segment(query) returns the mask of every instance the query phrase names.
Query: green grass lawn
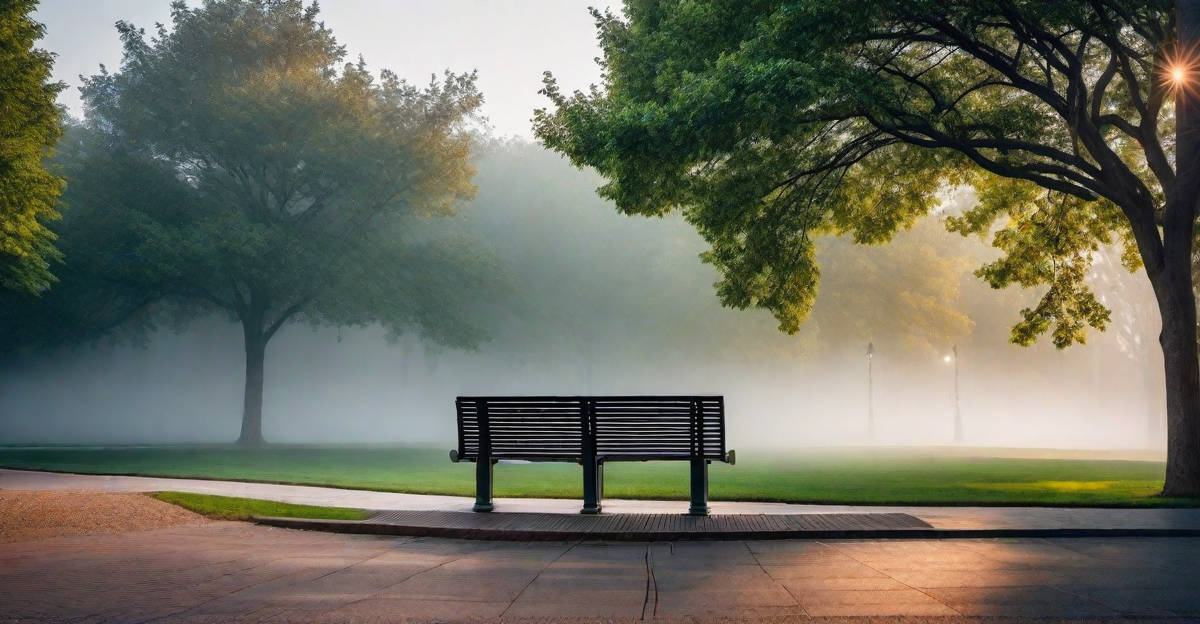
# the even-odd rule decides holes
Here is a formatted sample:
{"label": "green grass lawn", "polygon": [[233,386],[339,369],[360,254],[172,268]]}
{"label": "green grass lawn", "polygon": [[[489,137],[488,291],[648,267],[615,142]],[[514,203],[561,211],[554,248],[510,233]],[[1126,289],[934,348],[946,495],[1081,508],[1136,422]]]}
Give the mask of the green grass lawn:
{"label": "green grass lawn", "polygon": [[230,520],[246,520],[253,516],[264,516],[317,519],[362,520],[369,516],[369,512],[359,509],[328,507],[295,504],[253,499],[168,491],[149,494],[154,498],[176,505],[211,518]]}
{"label": "green grass lawn", "polygon": [[[736,466],[714,463],[710,473],[711,499],[847,504],[1142,506],[1200,506],[1200,500],[1158,498],[1164,468],[1161,462],[1096,460],[1006,459],[944,456],[881,450],[868,454],[831,451],[809,452],[808,456],[741,452]],[[71,472],[222,479],[333,486],[386,491],[473,496],[474,492],[474,464],[450,462],[445,451],[396,447],[337,447],[283,446],[252,449],[227,446],[91,449],[0,449],[0,467],[38,469]],[[688,467],[684,462],[612,463],[605,469],[605,497],[686,500],[688,493]],[[502,497],[581,497],[581,469],[572,463],[498,464],[495,476],[495,495]]]}

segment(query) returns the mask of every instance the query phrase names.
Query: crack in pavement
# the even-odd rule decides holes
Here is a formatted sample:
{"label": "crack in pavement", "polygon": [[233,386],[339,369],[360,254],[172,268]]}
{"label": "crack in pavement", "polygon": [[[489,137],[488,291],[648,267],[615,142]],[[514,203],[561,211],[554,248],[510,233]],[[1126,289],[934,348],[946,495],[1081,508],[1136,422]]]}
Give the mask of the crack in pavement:
{"label": "crack in pavement", "polygon": [[782,583],[767,571],[757,556],[746,541],[741,541],[753,558],[760,569],[773,581],[777,583],[793,600],[800,609],[804,611],[806,617],[812,617],[808,610],[792,592],[787,586]]}
{"label": "crack in pavement", "polygon": [[547,569],[565,555],[581,543],[581,541],[576,541],[565,550],[544,566],[522,589],[513,599],[500,615],[499,618],[502,618],[507,612],[519,599],[523,594],[540,576]]}
{"label": "crack in pavement", "polygon": [[647,606],[649,605],[651,593],[653,591],[654,602],[652,612],[652,617],[657,615],[658,594],[657,582],[654,573],[653,548],[654,544],[648,544],[645,556],[647,576],[646,579],[646,593],[644,599],[642,611],[640,619],[645,621]]}

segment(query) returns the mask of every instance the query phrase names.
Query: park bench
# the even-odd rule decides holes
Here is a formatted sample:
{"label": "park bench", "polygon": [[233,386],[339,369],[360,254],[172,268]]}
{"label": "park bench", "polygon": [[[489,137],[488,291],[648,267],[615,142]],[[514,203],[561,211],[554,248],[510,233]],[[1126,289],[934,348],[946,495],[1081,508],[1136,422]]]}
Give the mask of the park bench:
{"label": "park bench", "polygon": [[492,512],[493,466],[499,460],[554,461],[580,463],[583,468],[583,513],[600,513],[603,492],[603,469],[605,462],[667,460],[690,461],[691,491],[689,514],[700,515],[708,514],[708,464],[715,460],[734,464],[735,454],[725,449],[724,405],[722,396],[582,396],[574,397],[457,397],[458,448],[450,452],[450,460],[476,462],[476,512]]}

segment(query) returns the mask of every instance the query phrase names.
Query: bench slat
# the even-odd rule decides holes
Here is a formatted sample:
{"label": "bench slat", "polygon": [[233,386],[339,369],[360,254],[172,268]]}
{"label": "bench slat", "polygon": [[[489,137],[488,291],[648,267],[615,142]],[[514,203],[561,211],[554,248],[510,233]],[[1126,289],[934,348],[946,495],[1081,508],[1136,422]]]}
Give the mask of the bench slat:
{"label": "bench slat", "polygon": [[[681,460],[696,458],[725,461],[724,397],[708,395],[633,395],[605,397],[568,396],[508,397],[457,397],[459,443],[458,454],[462,460],[476,461],[484,447],[483,437],[487,435],[488,456],[492,459],[510,459],[579,461],[586,451],[581,427],[584,405],[591,404],[597,458],[608,461]],[[481,405],[486,407],[486,428],[478,413]]]}

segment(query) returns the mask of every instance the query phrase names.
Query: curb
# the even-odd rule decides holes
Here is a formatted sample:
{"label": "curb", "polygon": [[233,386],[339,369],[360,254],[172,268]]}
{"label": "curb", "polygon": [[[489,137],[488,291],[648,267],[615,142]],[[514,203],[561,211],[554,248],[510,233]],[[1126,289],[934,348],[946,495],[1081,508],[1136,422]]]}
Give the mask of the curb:
{"label": "curb", "polygon": [[672,541],[776,540],[787,539],[943,539],[1133,537],[1200,537],[1200,529],[1170,528],[1055,528],[949,529],[929,528],[731,531],[718,533],[680,532],[613,532],[467,528],[390,524],[369,521],[308,519],[252,516],[251,520],[260,525],[282,528],[350,534],[512,541],[623,541],[629,542]]}

